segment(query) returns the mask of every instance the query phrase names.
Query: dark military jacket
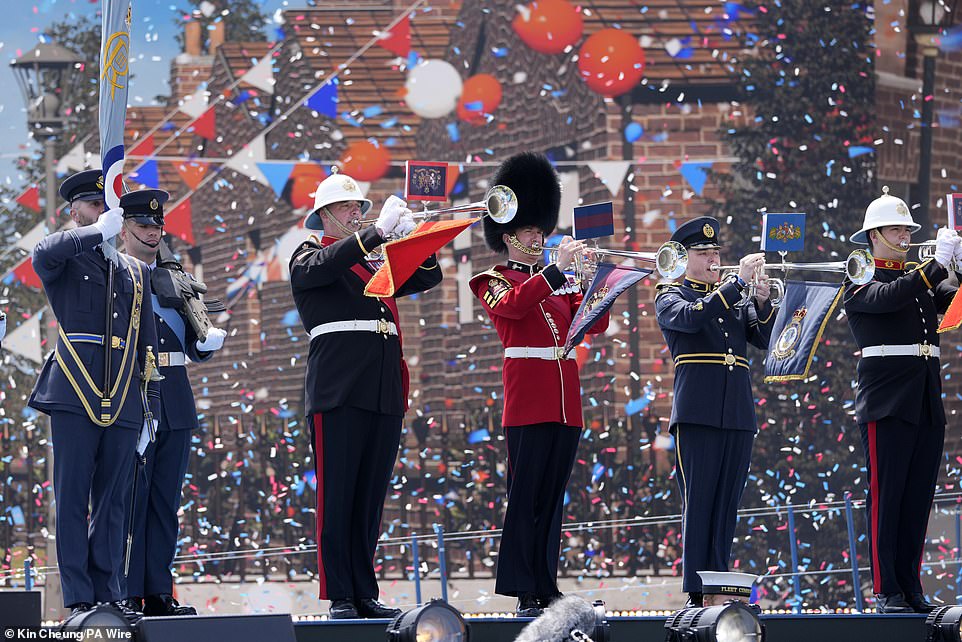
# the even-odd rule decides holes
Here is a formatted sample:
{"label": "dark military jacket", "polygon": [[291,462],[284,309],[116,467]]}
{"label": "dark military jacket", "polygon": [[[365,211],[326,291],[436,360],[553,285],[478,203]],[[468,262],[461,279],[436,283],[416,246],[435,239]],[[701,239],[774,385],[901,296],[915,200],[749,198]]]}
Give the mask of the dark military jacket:
{"label": "dark military jacket", "polygon": [[[933,259],[907,270],[901,262],[876,260],[876,271],[873,281],[862,285],[847,282],[843,300],[850,328],[860,351],[868,346],[917,344],[939,346],[938,314],[945,311],[958,289],[947,281],[948,271]],[[912,424],[944,425],[946,421],[941,396],[940,359],[912,356],[860,357],[857,368],[856,415],[857,423],[867,423],[889,417],[895,417]],[[928,399],[929,417],[922,417],[924,402]]]}
{"label": "dark military jacket", "polygon": [[159,388],[155,381],[149,384],[146,394],[142,392],[142,376],[148,346],[156,356],[158,340],[154,321],[148,267],[135,258],[120,254],[121,265],[114,269],[114,290],[112,298],[111,377],[111,404],[103,405],[101,401],[105,363],[104,342],[108,268],[110,264],[95,247],[103,241],[100,232],[91,225],[52,234],[41,241],[33,251],[33,263],[60,327],[56,348],[44,364],[28,403],[32,407],[43,412],[64,411],[84,415],[97,425],[141,429],[146,404],[157,419],[160,411]]}
{"label": "dark military jacket", "polygon": [[[403,416],[407,406],[406,373],[399,336],[365,331],[325,333],[310,341],[305,380],[305,408],[308,415],[343,406],[349,406],[389,415]],[[365,259],[368,252],[384,242],[373,225],[355,235],[338,240],[312,237],[296,250],[290,262],[291,287],[296,307],[306,332],[323,323],[356,320],[381,320],[400,324],[391,311],[388,303],[379,298],[364,296],[365,283],[374,270]],[[423,262],[411,277],[398,288],[395,298],[425,291],[441,282],[442,273],[435,256],[431,256]]]}
{"label": "dark military jacket", "polygon": [[742,300],[741,287],[731,278],[716,286],[686,279],[683,283],[660,284],[656,298],[656,316],[675,364],[674,395],[670,426],[682,423],[696,424],[723,429],[757,431],[747,351],[748,342],[765,351],[768,346],[775,314],[769,301],[758,309],[753,301]]}

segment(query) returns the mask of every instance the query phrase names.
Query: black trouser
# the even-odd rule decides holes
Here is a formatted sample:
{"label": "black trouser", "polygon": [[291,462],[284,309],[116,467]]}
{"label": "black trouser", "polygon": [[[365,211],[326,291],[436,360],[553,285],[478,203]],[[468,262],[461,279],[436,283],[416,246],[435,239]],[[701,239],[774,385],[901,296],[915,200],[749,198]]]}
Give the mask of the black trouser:
{"label": "black trouser", "polygon": [[349,407],[340,407],[310,417],[317,484],[317,511],[316,515],[318,560],[319,596],[322,600],[376,598],[379,594],[373,562],[379,533],[384,500],[399,448],[402,418]]}
{"label": "black trouser", "polygon": [[916,425],[891,417],[860,425],[869,481],[868,516],[874,592],[879,594],[923,592],[919,575],[928,520],[939,472],[945,432],[945,425]]}
{"label": "black trouser", "polygon": [[556,581],[565,489],[577,452],[581,429],[557,423],[543,423],[526,426],[505,428],[508,452],[508,504],[505,516],[497,567],[496,593],[515,597],[528,592],[540,597],[550,597],[558,592]]}
{"label": "black trouser", "polygon": [[675,437],[676,479],[683,499],[683,590],[690,593],[703,591],[698,571],[727,571],[732,548],[738,508],[748,476],[754,435],[753,431],[722,429],[694,424],[677,424],[671,429]]}

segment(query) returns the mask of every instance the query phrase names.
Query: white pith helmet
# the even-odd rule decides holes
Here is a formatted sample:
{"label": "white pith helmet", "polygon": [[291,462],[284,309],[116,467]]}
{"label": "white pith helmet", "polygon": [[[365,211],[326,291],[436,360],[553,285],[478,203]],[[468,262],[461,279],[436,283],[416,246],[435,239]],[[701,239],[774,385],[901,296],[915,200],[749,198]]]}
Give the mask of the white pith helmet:
{"label": "white pith helmet", "polygon": [[371,208],[372,202],[364,197],[357,182],[349,176],[337,173],[337,166],[332,166],[331,175],[320,183],[315,192],[314,206],[305,219],[304,228],[314,230],[323,230],[323,223],[320,216],[319,209],[334,203],[348,201],[356,201],[361,203],[361,212],[362,216]]}
{"label": "white pith helmet", "polygon": [[859,244],[868,244],[867,231],[887,226],[908,226],[913,234],[921,228],[913,219],[908,205],[901,199],[888,194],[889,187],[883,186],[883,195],[871,202],[866,209],[863,222],[862,228],[850,237],[851,242]]}

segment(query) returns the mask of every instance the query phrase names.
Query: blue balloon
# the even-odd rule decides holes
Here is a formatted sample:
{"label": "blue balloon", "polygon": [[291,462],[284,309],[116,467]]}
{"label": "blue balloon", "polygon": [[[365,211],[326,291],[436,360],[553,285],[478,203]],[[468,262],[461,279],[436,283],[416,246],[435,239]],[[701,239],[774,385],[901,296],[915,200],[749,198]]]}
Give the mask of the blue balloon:
{"label": "blue balloon", "polygon": [[644,133],[643,127],[638,122],[632,122],[626,126],[624,133],[625,139],[629,142],[633,142],[639,139]]}

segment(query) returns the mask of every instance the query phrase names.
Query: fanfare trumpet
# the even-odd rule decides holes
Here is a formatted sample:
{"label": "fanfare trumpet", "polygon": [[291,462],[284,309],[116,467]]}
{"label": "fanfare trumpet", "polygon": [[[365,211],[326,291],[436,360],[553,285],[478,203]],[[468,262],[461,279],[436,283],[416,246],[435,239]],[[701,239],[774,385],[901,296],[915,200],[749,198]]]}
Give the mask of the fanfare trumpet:
{"label": "fanfare trumpet", "polygon": [[[596,256],[614,256],[654,264],[658,272],[663,278],[674,279],[682,275],[687,268],[687,252],[683,245],[674,241],[667,241],[655,252],[647,252],[600,248],[588,248],[588,251]],[[583,282],[587,274],[594,271],[591,262],[586,260],[585,254],[579,254],[574,257],[574,269],[576,280]],[[552,263],[558,259],[558,248],[551,248],[549,252],[549,259]]]}
{"label": "fanfare trumpet", "polygon": [[[845,273],[846,277],[854,283],[860,285],[867,283],[873,279],[875,269],[874,260],[870,252],[864,249],[857,249],[852,252],[845,261],[801,263],[794,263],[782,262],[763,265],[765,270],[774,269],[779,269],[786,272],[793,269],[826,272]],[[784,296],[785,290],[784,280],[771,277],[768,281],[772,292],[770,299],[773,305],[777,305]],[[715,271],[736,272],[740,267],[736,265],[722,266],[712,265],[711,269]],[[749,296],[753,296],[755,284],[750,285]]]}
{"label": "fanfare trumpet", "polygon": [[[488,190],[483,200],[472,203],[413,213],[411,217],[417,220],[424,220],[444,214],[458,214],[477,215],[481,217],[488,216],[497,223],[502,224],[509,222],[515,217],[518,207],[518,200],[514,192],[510,187],[503,185],[495,185]],[[378,218],[359,219],[359,223],[374,223]]]}

